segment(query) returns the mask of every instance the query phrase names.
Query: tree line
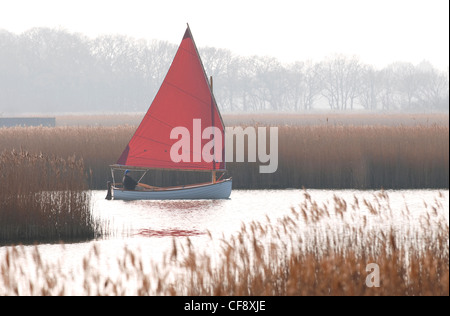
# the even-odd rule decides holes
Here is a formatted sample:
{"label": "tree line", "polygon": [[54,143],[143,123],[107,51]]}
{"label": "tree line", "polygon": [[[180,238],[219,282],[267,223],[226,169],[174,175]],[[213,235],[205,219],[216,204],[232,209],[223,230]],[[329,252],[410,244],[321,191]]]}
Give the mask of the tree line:
{"label": "tree line", "polygon": [[[68,112],[109,112],[146,111],[164,78],[178,46],[164,41],[137,39],[120,35],[104,35],[93,39],[77,33],[71,33],[63,29],[33,28],[19,35],[0,29],[0,113],[35,112],[57,113]],[[308,111],[313,109],[348,110],[355,109],[409,111],[449,111],[449,71],[436,68],[426,61],[416,65],[403,62],[396,62],[380,70],[362,62],[356,57],[333,55],[320,62],[301,61],[290,64],[283,64],[275,58],[260,56],[243,57],[233,54],[230,50],[207,47],[199,49],[207,74],[213,76],[215,96],[221,110],[229,112],[238,111],[252,112],[257,111]]]}

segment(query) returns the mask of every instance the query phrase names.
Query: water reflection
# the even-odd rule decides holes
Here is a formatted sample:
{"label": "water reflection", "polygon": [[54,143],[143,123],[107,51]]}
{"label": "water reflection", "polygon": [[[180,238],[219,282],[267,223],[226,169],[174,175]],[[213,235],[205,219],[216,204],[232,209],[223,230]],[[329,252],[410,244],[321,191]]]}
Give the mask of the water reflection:
{"label": "water reflection", "polygon": [[[208,231],[214,236],[230,235],[239,230],[242,224],[257,221],[265,222],[267,217],[274,220],[289,214],[292,207],[296,209],[306,201],[305,190],[264,190],[258,191],[234,190],[230,200],[204,200],[144,201],[104,201],[104,191],[93,191],[93,208],[99,218],[110,221],[111,229],[120,232],[114,236],[123,236],[124,240],[130,237],[134,238],[145,237],[177,237],[190,236],[201,237]],[[385,201],[377,199],[377,192],[348,190],[338,191],[308,190],[308,196],[320,206],[325,204],[332,214],[335,208],[335,194],[346,201],[350,208],[355,202],[356,196],[360,204],[360,208],[366,208],[362,203],[365,199],[375,205],[383,203],[382,207],[387,210],[389,217],[384,223],[389,226],[414,226],[420,224],[419,217],[428,211],[424,207],[424,201],[430,203],[436,199],[441,200],[444,208],[448,209],[448,193],[431,190],[392,191],[388,192],[389,199]],[[349,222],[359,221],[359,212],[353,210],[348,216],[356,217]],[[403,214],[405,209],[411,210],[407,214]],[[370,211],[366,219],[370,220]]]}
{"label": "water reflection", "polygon": [[206,234],[206,232],[202,232],[197,230],[175,229],[165,229],[161,230],[147,229],[140,229],[139,228],[138,233],[134,234],[143,237],[184,237],[197,236]]}
{"label": "water reflection", "polygon": [[168,210],[172,211],[183,210],[183,211],[190,210],[203,210],[208,209],[212,207],[218,206],[224,201],[220,200],[179,200],[181,201],[173,200],[165,200],[163,201],[136,201],[137,205],[149,207],[151,208],[154,207],[164,210]]}
{"label": "water reflection", "polygon": [[230,206],[230,201],[222,200],[185,200],[143,201],[107,201],[103,199],[95,199],[99,192],[94,192],[94,203],[93,208],[96,216],[102,219],[107,219],[111,222],[110,229],[116,232],[113,236],[131,237],[135,238],[140,237],[170,237],[197,236],[205,234],[208,230],[220,228],[222,222],[219,218],[228,213],[226,211]]}

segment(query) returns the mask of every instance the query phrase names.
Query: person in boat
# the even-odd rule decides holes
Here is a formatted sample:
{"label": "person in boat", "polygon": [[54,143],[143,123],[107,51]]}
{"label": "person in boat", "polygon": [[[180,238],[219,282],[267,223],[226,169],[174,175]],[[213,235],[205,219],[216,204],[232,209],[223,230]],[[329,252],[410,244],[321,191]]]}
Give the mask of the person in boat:
{"label": "person in boat", "polygon": [[138,184],[138,182],[132,178],[129,174],[130,171],[129,170],[125,170],[123,178],[123,185],[126,190],[135,190],[135,189]]}

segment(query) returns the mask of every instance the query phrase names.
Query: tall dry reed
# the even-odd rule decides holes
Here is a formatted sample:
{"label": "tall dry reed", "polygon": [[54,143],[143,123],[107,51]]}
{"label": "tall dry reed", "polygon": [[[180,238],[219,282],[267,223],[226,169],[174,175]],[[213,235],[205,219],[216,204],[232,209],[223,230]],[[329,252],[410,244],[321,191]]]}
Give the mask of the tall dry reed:
{"label": "tall dry reed", "polygon": [[43,153],[52,156],[65,157],[74,156],[78,159],[83,159],[84,164],[88,177],[88,183],[90,188],[105,188],[107,179],[111,176],[109,165],[115,163],[131,136],[135,127],[126,126],[114,127],[58,127],[54,128],[44,127],[26,127],[0,128],[0,150],[25,150],[33,154],[38,154]]}
{"label": "tall dry reed", "polygon": [[433,125],[428,127],[422,126],[407,127],[403,126],[390,127],[381,126],[279,126],[279,161],[278,170],[271,174],[259,174],[257,164],[227,164],[233,176],[235,188],[294,188],[341,189],[351,188],[356,189],[380,189],[449,188],[449,127]]}
{"label": "tall dry reed", "polygon": [[26,151],[13,151],[5,151],[0,154],[0,244],[68,241],[92,239],[101,233],[100,225],[93,217],[91,212],[90,195],[87,186],[83,161],[72,156],[66,159],[44,154],[32,154]]}
{"label": "tall dry reed", "polygon": [[[437,201],[423,207],[428,209],[419,220],[420,224],[412,222],[400,228],[393,223],[394,212],[401,212],[406,219],[412,216],[408,209],[392,210],[388,194],[382,191],[374,196],[375,202],[355,197],[352,203],[336,196],[331,206],[317,204],[305,190],[305,201],[289,215],[276,222],[254,222],[243,226],[239,232],[230,238],[221,242],[221,250],[218,262],[208,253],[194,248],[189,240],[185,243],[175,241],[168,261],[183,270],[182,275],[159,289],[163,295],[249,295],[253,296],[266,295],[270,296],[291,295],[358,295],[402,295],[421,296],[449,294],[449,230],[448,217],[442,203]],[[373,287],[367,280],[371,271],[366,268],[373,263],[378,267],[379,287]]]}

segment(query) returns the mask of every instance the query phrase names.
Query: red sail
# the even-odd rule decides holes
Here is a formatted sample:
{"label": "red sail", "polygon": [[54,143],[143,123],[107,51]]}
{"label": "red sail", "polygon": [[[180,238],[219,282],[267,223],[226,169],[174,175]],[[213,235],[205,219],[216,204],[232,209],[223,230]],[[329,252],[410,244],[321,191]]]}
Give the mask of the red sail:
{"label": "red sail", "polygon": [[[199,55],[190,30],[188,26],[171,66],[156,96],[141,123],[117,162],[118,165],[151,168],[198,170],[225,170],[225,149],[224,126]],[[181,136],[175,139],[171,139],[171,131],[178,126],[186,128],[190,136],[189,146],[180,147],[180,153],[189,151],[189,158],[176,162],[171,157],[171,149],[174,144],[181,140]],[[208,127],[215,127],[214,138],[210,135],[204,139],[199,134],[198,123],[201,123],[201,132]],[[214,143],[213,149],[208,152],[217,159],[210,160],[202,155],[203,148],[211,148]],[[198,128],[193,128],[196,122]]]}

